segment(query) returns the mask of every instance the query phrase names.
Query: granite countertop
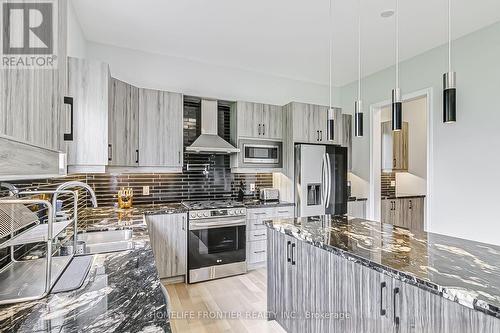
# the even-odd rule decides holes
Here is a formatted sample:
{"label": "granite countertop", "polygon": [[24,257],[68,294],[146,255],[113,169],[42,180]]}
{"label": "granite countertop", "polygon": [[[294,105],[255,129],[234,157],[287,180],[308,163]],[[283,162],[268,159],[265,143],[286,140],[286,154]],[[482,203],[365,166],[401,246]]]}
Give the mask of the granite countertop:
{"label": "granite countertop", "polygon": [[[82,286],[74,291],[51,294],[41,300],[0,306],[0,332],[133,332],[171,332],[168,316],[168,301],[165,295],[157,271],[145,224],[123,225],[133,220],[130,216],[124,220],[108,219],[107,224],[110,229],[128,227],[133,229],[134,250],[95,255],[89,272]],[[102,230],[103,226],[95,228]]]}
{"label": "granite countertop", "polygon": [[277,219],[268,223],[269,227],[296,238],[371,268],[392,277],[411,284],[481,312],[500,318],[500,247],[492,245],[426,232],[416,233],[388,224],[358,219],[335,219],[327,216],[313,218]]}
{"label": "granite countertop", "polygon": [[274,201],[276,202],[271,201],[265,202],[267,201],[255,200],[246,200],[248,201],[243,201],[244,206],[249,209],[255,208],[282,207],[286,207],[295,206],[295,204],[293,203],[282,201]]}

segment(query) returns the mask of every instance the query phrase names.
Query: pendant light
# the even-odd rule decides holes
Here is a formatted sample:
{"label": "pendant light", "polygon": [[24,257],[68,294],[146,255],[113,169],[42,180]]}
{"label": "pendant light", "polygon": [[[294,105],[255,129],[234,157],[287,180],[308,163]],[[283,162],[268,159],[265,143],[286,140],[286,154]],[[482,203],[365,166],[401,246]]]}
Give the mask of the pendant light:
{"label": "pendant light", "polygon": [[452,72],[451,55],[451,45],[452,41],[451,34],[451,0],[448,0],[448,72],[443,75],[443,123],[451,123],[456,122],[456,72]]}
{"label": "pendant light", "polygon": [[356,137],[363,137],[363,113],[361,95],[361,0],[358,0],[358,97],[355,103],[354,128],[354,132]]}
{"label": "pendant light", "polygon": [[332,79],[333,65],[332,61],[333,49],[333,13],[332,0],[330,0],[329,3],[329,107],[327,115],[327,139],[330,141],[334,141],[335,137],[335,111],[333,107],[332,98]]}
{"label": "pendant light", "polygon": [[395,47],[396,69],[396,87],[392,91],[392,131],[400,131],[402,128],[402,109],[401,94],[399,86],[399,0],[396,0],[395,21],[395,30],[396,34],[395,41]]}

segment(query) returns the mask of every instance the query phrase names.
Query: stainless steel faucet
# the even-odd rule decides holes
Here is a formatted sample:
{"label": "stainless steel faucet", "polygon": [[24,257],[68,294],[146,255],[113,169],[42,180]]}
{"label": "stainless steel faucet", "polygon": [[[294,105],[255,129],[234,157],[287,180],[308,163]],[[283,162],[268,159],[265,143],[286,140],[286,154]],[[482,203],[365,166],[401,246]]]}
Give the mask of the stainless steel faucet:
{"label": "stainless steel faucet", "polygon": [[19,189],[14,185],[9,183],[3,182],[1,183],[0,184],[0,188],[5,188],[9,190],[9,196],[12,196],[17,197],[19,193]]}
{"label": "stainless steel faucet", "polygon": [[91,196],[91,200],[93,207],[97,207],[97,201],[95,193],[93,189],[87,184],[82,182],[76,181],[70,181],[62,184],[57,187],[56,191],[53,196],[52,203],[55,213],[55,209],[59,192],[70,188],[83,188],[87,190],[90,194]]}

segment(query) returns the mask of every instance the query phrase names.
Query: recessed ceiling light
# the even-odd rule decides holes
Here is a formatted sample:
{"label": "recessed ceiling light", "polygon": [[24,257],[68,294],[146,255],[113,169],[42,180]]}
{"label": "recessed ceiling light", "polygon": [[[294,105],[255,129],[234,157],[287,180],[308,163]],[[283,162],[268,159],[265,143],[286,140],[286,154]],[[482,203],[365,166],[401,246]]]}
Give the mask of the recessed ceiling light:
{"label": "recessed ceiling light", "polygon": [[389,10],[382,11],[380,15],[384,18],[388,18],[393,16],[395,12],[393,9],[389,9]]}

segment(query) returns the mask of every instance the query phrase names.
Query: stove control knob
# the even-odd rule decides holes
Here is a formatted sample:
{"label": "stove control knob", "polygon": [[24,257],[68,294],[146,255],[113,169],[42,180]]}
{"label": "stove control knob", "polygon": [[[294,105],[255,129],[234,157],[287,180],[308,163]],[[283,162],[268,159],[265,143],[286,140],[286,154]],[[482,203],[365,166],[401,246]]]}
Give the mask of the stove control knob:
{"label": "stove control knob", "polygon": [[243,210],[238,210],[237,212],[238,214],[242,214],[243,212]]}
{"label": "stove control knob", "polygon": [[209,217],[209,213],[207,212],[205,212],[203,213],[204,217]]}
{"label": "stove control knob", "polygon": [[198,217],[202,217],[204,215],[200,212],[198,213],[197,214]]}
{"label": "stove control knob", "polygon": [[233,215],[236,213],[232,210],[229,210],[228,213],[229,215]]}
{"label": "stove control knob", "polygon": [[196,213],[191,213],[190,216],[192,218],[196,218]]}

